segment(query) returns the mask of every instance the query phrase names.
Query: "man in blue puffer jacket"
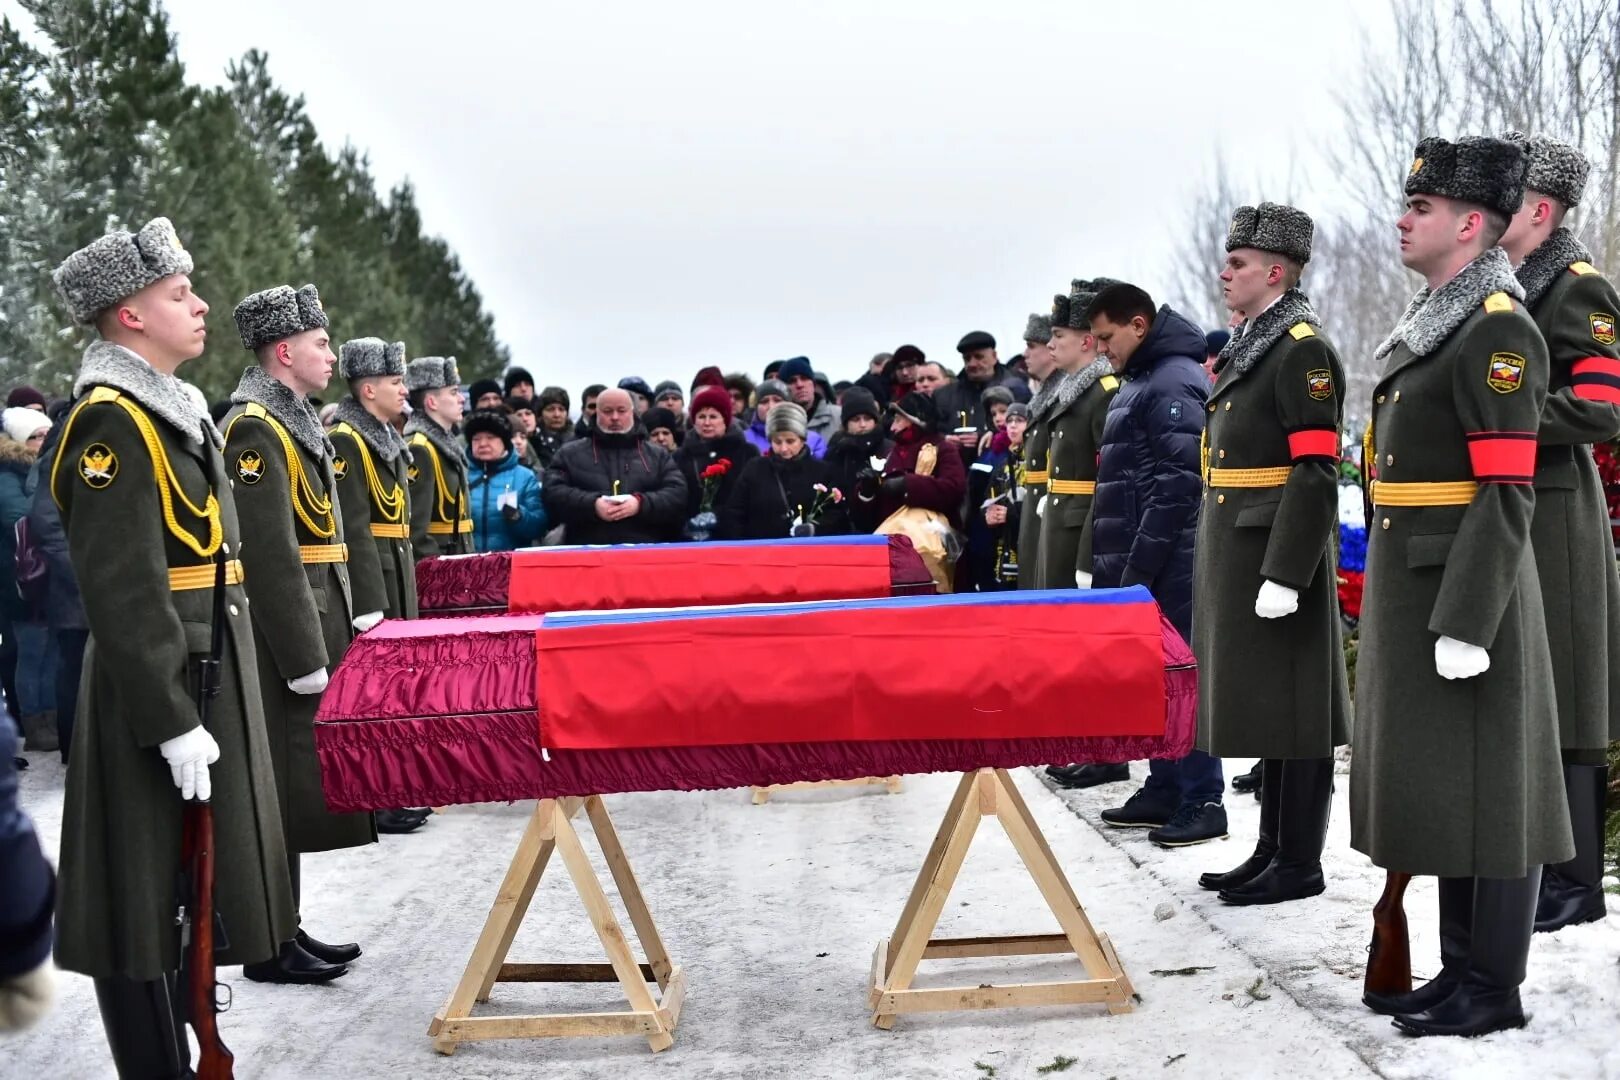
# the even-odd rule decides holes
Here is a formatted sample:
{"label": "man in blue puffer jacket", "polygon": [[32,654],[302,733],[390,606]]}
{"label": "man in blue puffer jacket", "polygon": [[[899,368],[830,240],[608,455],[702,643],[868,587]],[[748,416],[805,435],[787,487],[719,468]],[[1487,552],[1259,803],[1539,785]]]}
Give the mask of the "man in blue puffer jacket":
{"label": "man in blue puffer jacket", "polygon": [[[1135,285],[1116,284],[1101,291],[1087,310],[1095,337],[1125,383],[1111,404],[1104,423],[1093,509],[1093,588],[1145,585],[1184,639],[1192,641],[1194,544],[1202,495],[1201,445],[1209,380],[1202,367],[1205,344],[1204,331],[1167,306],[1156,308],[1150,295]],[[1220,760],[1196,749],[1180,760],[1153,759],[1147,783],[1121,807],[1104,811],[1101,818],[1113,827],[1150,827],[1149,838],[1163,847],[1180,847],[1226,836],[1227,827]]]}
{"label": "man in blue puffer jacket", "polygon": [[469,443],[469,513],[473,523],[474,548],[477,552],[508,551],[534,543],[547,529],[547,517],[541,501],[541,486],[532,469],[524,465],[513,448],[512,426],[504,414],[493,410],[479,410],[464,423],[464,431]]}

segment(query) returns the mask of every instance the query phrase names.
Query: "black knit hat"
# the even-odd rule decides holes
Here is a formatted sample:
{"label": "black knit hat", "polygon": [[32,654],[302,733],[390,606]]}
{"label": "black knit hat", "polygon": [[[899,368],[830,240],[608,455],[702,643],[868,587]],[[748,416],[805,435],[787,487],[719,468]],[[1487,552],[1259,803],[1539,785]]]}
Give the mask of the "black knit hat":
{"label": "black knit hat", "polygon": [[548,386],[541,391],[538,397],[538,408],[542,410],[549,405],[560,405],[565,409],[570,409],[570,398],[568,393],[564,388],[553,386]]}
{"label": "black knit hat", "polygon": [[490,393],[494,393],[501,396],[504,400],[506,396],[502,389],[502,385],[493,379],[481,379],[473,382],[469,388],[469,399],[472,403],[476,403],[483,396]]}
{"label": "black knit hat", "polygon": [[891,407],[896,411],[904,414],[915,422],[919,428],[932,432],[938,429],[938,409],[932,397],[919,391],[910,391]]}
{"label": "black knit hat", "polygon": [[891,357],[885,365],[884,371],[886,375],[891,374],[895,368],[901,364],[919,365],[927,361],[922,350],[913,345],[907,344],[895,349]]}
{"label": "black knit hat", "polygon": [[522,382],[527,382],[532,388],[536,381],[527,369],[520,367],[512,367],[505,373],[503,391],[503,396],[510,397],[515,386]]}
{"label": "black knit hat", "polygon": [[472,413],[462,424],[463,433],[470,447],[474,435],[481,433],[493,435],[501,440],[508,450],[512,450],[513,438],[513,428],[508,418],[501,412],[489,409],[480,409]]}
{"label": "black knit hat", "polygon": [[667,429],[678,436],[680,431],[679,421],[673,411],[662,406],[652,406],[641,416],[641,422],[644,428],[649,434],[656,429],[661,428]]}
{"label": "black knit hat", "polygon": [[1434,195],[1483,206],[1510,217],[1522,206],[1528,159],[1523,149],[1508,140],[1483,136],[1465,136],[1454,143],[1439,137],[1426,138],[1418,143],[1404,189],[1406,195]]}
{"label": "black knit hat", "polygon": [[879,407],[875,396],[869,391],[861,387],[853,387],[845,391],[841,405],[841,423],[846,426],[852,418],[863,415],[871,417],[875,421],[880,420],[882,411]]}

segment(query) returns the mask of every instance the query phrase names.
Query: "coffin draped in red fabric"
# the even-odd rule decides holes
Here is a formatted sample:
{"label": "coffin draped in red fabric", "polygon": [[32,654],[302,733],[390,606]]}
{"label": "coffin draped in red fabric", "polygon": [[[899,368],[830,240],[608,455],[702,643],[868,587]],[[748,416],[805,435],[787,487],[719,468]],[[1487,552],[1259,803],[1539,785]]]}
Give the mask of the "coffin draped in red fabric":
{"label": "coffin draped in red fabric", "polygon": [[[1158,707],[1162,709],[1161,734],[1102,734],[1114,721],[1091,710],[1099,696],[1086,671],[1070,684],[1061,714],[1066,735],[1002,737],[995,722],[973,738],[873,738],[794,742],[757,741],[737,744],[542,751],[539,737],[537,638],[542,616],[510,615],[384,623],[354,642],[325,693],[315,724],[327,804],[334,812],[639,791],[708,789],[894,774],[1071,762],[1113,762],[1185,755],[1194,743],[1197,698],[1196,671],[1191,651],[1166,620],[1158,619]],[[957,666],[950,649],[941,647],[932,669],[943,686],[952,684]],[[1085,632],[1083,610],[1075,611],[1076,625],[1049,651],[1067,651]],[[717,679],[747,678],[722,658],[711,668]],[[903,698],[890,698],[887,708],[896,715],[918,712]],[[797,642],[802,657],[813,661],[817,642],[808,638]],[[674,686],[688,675],[668,670],[659,676]],[[1042,655],[1025,642],[1023,657]]]}
{"label": "coffin draped in red fabric", "polygon": [[645,545],[551,547],[422,560],[416,567],[419,605],[423,615],[476,614],[512,611],[533,612],[679,606],[695,604],[757,603],[933,593],[933,580],[907,537],[856,536],[789,540]]}

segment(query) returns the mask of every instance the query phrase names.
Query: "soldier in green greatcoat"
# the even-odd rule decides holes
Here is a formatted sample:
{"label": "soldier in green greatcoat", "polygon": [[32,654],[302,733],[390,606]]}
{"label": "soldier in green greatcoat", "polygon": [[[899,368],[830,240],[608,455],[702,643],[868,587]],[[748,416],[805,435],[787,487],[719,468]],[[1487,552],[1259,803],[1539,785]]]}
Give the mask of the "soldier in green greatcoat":
{"label": "soldier in green greatcoat", "polygon": [[419,357],[408,363],[406,379],[412,414],[404,429],[413,458],[410,466],[411,538],[414,557],[418,560],[435,556],[469,553],[474,525],[467,509],[468,471],[465,447],[453,431],[462,418],[463,406],[455,358]]}
{"label": "soldier in green greatcoat", "polygon": [[1274,904],[1318,895],[1326,889],[1321,866],[1333,789],[1333,749],[1349,741],[1349,704],[1334,564],[1339,436],[1345,382],[1339,359],[1299,281],[1311,254],[1314,226],[1308,214],[1290,206],[1265,203],[1237,208],[1231,222],[1220,276],[1227,308],[1243,317],[1216,361],[1201,457],[1205,484],[1195,553],[1193,646],[1200,670],[1199,746],[1215,756],[1261,758],[1261,818],[1254,853],[1230,872],[1202,874],[1200,884],[1233,905]]}
{"label": "soldier in green greatcoat", "polygon": [[[176,977],[181,955],[180,893],[183,802],[194,797],[211,803],[215,823],[216,903],[229,946],[215,955],[220,964],[252,963],[271,958],[296,929],[270,749],[266,739],[248,598],[242,587],[241,531],[216,428],[174,373],[205,350],[207,304],[191,290],[192,261],[168,219],[156,218],[134,234],[117,230],[68,257],[53,276],[76,322],[94,326],[101,337],[86,350],[47,484],[61,514],[91,633],[65,790],[57,919],[57,963],[92,978],[116,1069],[128,1077],[187,1076],[189,1053]],[[222,684],[204,729],[196,703],[200,664],[211,652],[217,573],[224,566]]]}
{"label": "soldier in green greatcoat", "polygon": [[1063,376],[1056,368],[1050,345],[1052,320],[1049,315],[1030,314],[1025,333],[1025,360],[1028,373],[1041,384],[1028,406],[1028,426],[1025,433],[1021,484],[1022,496],[1018,541],[1018,588],[1023,589],[1039,588],[1038,569],[1040,526],[1039,510],[1046,494],[1048,437],[1047,416]]}
{"label": "soldier in green greatcoat", "polygon": [[1056,298],[1052,318],[1052,348],[1057,368],[1067,376],[1052,403],[1049,425],[1047,501],[1041,519],[1039,581],[1048,589],[1089,588],[1091,581],[1091,516],[1103,422],[1120,382],[1107,358],[1100,355],[1086,318],[1086,309],[1111,279],[1073,280],[1070,295]]}
{"label": "soldier in green greatcoat", "polygon": [[1501,241],[1526,292],[1524,301],[1548,345],[1550,364],[1549,395],[1540,421],[1535,478],[1536,505],[1532,537],[1543,597],[1557,699],[1566,795],[1577,850],[1573,860],[1544,868],[1535,930],[1546,932],[1603,918],[1606,912],[1603,887],[1605,798],[1608,779],[1606,748],[1620,734],[1620,584],[1605,498],[1590,446],[1620,437],[1620,344],[1616,344],[1620,299],[1613,284],[1591,264],[1591,253],[1563,224],[1568,211],[1580,203],[1590,166],[1578,148],[1547,137],[1508,133],[1527,153],[1526,197]]}
{"label": "soldier in green greatcoat", "polygon": [[411,513],[408,471],[414,460],[405,440],[393,426],[406,407],[405,344],[361,337],[343,343],[340,348],[340,372],[352,392],[339,403],[330,435],[335,453],[333,461],[346,536],[353,538],[348,561],[357,631],[364,632],[384,618],[417,618],[418,610],[410,536]]}
{"label": "soldier in green greatcoat", "polygon": [[1364,446],[1372,504],[1359,654],[1351,781],[1352,845],[1387,870],[1440,877],[1441,974],[1409,995],[1365,995],[1365,1003],[1414,1035],[1475,1035],[1525,1024],[1518,988],[1524,979],[1542,864],[1567,861],[1574,853],[1562,776],[1552,665],[1531,539],[1537,435],[1547,394],[1548,354],[1542,336],[1520,301],[1523,289],[1498,242],[1522,202],[1525,161],[1521,149],[1504,140],[1471,136],[1454,143],[1435,137],[1419,142],[1406,184],[1407,210],[1398,222],[1402,262],[1427,280],[1376,355],[1384,361]]}
{"label": "soldier in green greatcoat", "polygon": [[[371,813],[333,814],[326,809],[314,734],[314,719],[322,692],[354,634],[347,561],[348,547],[337,502],[332,447],[308,398],[328,385],[335,360],[330,344],[328,320],[313,284],[296,290],[284,285],[252,294],[233,313],[244,347],[256,354],[257,363],[246,368],[232,397],[233,407],[224,422],[225,454],[244,527],[253,539],[243,552],[256,636],[259,673],[279,793],[294,899],[301,907],[301,854],[359,846],[377,840]],[[337,978],[361,952],[357,944],[328,945],[300,930],[274,963],[251,966],[244,973],[255,981],[305,983]]]}

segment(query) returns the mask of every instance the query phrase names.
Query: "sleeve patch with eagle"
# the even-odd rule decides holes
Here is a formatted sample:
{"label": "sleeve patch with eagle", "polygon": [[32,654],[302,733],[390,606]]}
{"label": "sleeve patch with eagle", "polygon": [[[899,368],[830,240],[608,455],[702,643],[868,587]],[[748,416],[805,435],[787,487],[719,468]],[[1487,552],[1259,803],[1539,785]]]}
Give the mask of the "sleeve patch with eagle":
{"label": "sleeve patch with eagle", "polygon": [[1526,363],[1525,359],[1517,354],[1506,352],[1498,352],[1491,356],[1487,379],[1487,383],[1494,391],[1504,394],[1514,392],[1520,388]]}
{"label": "sleeve patch with eagle", "polygon": [[1614,345],[1617,339],[1615,316],[1605,313],[1593,313],[1589,316],[1592,338],[1601,344],[1608,345]]}
{"label": "sleeve patch with eagle", "polygon": [[335,456],[332,460],[333,470],[335,477],[340,480],[346,477],[348,466],[344,457],[340,456]]}
{"label": "sleeve patch with eagle", "polygon": [[256,484],[263,477],[264,465],[263,459],[256,451],[247,450],[240,455],[237,462],[237,468],[238,476],[244,484],[251,485]]}
{"label": "sleeve patch with eagle", "polygon": [[81,478],[90,488],[97,490],[105,489],[112,484],[118,472],[119,464],[116,454],[109,447],[102,443],[94,443],[87,447],[81,456],[79,464],[79,471]]}
{"label": "sleeve patch with eagle", "polygon": [[1333,397],[1334,389],[1332,375],[1330,369],[1313,369],[1306,373],[1308,396],[1314,400],[1325,400]]}

